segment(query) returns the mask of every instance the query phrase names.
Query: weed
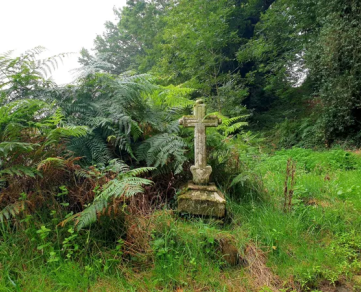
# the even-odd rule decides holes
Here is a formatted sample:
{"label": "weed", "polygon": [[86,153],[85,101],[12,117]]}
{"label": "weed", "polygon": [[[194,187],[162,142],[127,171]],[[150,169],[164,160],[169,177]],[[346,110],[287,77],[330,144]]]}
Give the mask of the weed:
{"label": "weed", "polygon": [[286,212],[290,212],[292,207],[292,200],[294,192],[295,179],[296,165],[292,160],[291,158],[287,160],[286,176],[284,186],[284,198],[283,211]]}

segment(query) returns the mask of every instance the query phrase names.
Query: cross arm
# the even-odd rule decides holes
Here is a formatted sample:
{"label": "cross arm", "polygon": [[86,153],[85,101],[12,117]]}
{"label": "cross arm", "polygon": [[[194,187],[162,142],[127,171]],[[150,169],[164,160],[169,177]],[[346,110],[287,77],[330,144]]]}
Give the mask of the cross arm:
{"label": "cross arm", "polygon": [[221,124],[222,124],[222,120],[216,116],[214,115],[210,115],[212,116],[206,116],[208,117],[201,122],[207,127],[216,127]]}
{"label": "cross arm", "polygon": [[195,127],[198,121],[194,116],[185,116],[180,119],[179,120],[179,124],[184,126],[185,127]]}

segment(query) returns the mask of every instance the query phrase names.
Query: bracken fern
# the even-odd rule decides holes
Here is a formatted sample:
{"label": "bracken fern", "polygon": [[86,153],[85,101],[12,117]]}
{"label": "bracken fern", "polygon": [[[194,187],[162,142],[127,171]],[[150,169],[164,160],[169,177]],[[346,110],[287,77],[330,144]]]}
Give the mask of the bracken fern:
{"label": "bracken fern", "polygon": [[94,199],[93,203],[89,206],[83,211],[72,217],[76,218],[76,226],[78,230],[86,227],[97,220],[97,215],[105,211],[108,207],[108,203],[109,201],[121,198],[125,199],[131,197],[144,191],[143,186],[152,184],[152,181],[143,178],[135,177],[138,175],[154,170],[154,168],[139,168],[131,170],[128,170],[120,165],[120,169],[121,171],[116,178],[108,182],[103,188],[102,192]]}

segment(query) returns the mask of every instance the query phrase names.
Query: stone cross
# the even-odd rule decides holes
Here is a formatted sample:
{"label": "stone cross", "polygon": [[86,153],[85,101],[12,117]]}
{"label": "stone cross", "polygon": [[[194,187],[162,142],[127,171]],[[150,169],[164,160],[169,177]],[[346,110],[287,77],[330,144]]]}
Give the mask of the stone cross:
{"label": "stone cross", "polygon": [[204,185],[208,184],[210,175],[212,171],[211,166],[207,165],[206,158],[206,127],[217,127],[222,121],[218,117],[214,116],[208,116],[205,120],[206,112],[206,106],[202,100],[197,100],[194,109],[194,116],[185,116],[180,119],[179,123],[185,127],[194,127],[195,139],[194,138],[195,160],[195,165],[191,166],[190,170],[191,170],[193,177],[193,182],[196,184]]}

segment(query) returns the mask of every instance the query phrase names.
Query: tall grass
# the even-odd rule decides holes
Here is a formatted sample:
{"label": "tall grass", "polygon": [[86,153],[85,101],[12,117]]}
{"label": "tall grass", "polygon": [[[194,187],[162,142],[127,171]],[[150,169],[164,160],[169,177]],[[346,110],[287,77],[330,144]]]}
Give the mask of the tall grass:
{"label": "tall grass", "polygon": [[[302,149],[291,149],[277,152],[273,155],[261,155],[256,159],[247,162],[252,170],[248,173],[249,186],[238,190],[253,192],[253,195],[234,193],[227,203],[228,216],[223,223],[199,218],[187,219],[178,217],[172,210],[163,210],[140,216],[126,211],[122,218],[115,219],[103,218],[88,229],[77,231],[70,225],[60,226],[59,213],[46,211],[25,217],[18,221],[4,222],[0,227],[0,291],[250,291],[318,291],[335,286],[352,287],[357,290],[361,288],[356,279],[361,272],[361,158],[351,153],[339,150],[320,152]],[[290,158],[296,164],[295,181],[290,211],[284,212],[284,193],[287,162]],[[236,249],[236,260],[230,265],[228,253]],[[259,200],[255,190],[262,192],[263,200]],[[228,244],[229,249],[225,250],[224,243]]]}

